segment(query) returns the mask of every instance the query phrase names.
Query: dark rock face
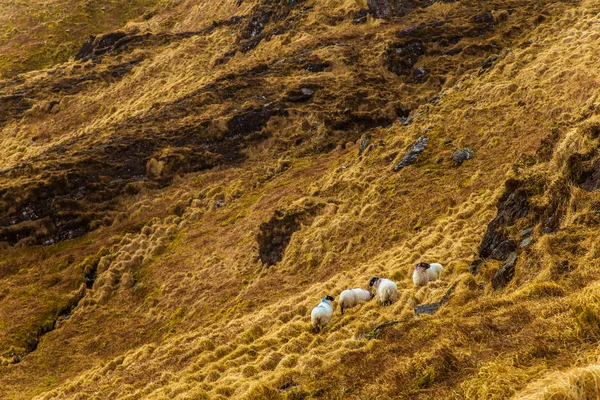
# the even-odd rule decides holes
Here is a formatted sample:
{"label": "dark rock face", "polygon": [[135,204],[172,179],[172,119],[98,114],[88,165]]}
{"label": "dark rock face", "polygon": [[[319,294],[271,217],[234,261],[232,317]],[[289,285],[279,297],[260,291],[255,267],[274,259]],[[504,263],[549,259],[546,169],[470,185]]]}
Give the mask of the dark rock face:
{"label": "dark rock face", "polygon": [[372,15],[376,18],[388,18],[396,16],[403,16],[407,14],[417,7],[426,7],[434,3],[436,0],[367,0],[367,4]]}
{"label": "dark rock face", "polygon": [[369,10],[367,9],[361,9],[355,13],[353,17],[353,23],[356,24],[361,24],[366,23],[367,19],[367,14],[368,16]]}
{"label": "dark rock face", "polygon": [[476,23],[484,24],[482,23],[489,24],[493,24],[494,20],[493,16],[491,12],[487,12],[473,16],[473,21]]}
{"label": "dark rock face", "polygon": [[0,124],[12,118],[20,118],[24,112],[28,110],[33,106],[34,102],[22,95],[16,95],[0,96]]}
{"label": "dark rock face", "polygon": [[401,76],[407,76],[411,73],[412,69],[419,59],[421,55],[425,54],[426,49],[421,41],[416,40],[401,44],[395,45],[388,49],[386,56],[386,63],[389,71]]}
{"label": "dark rock face", "polygon": [[254,132],[257,132],[261,130],[272,116],[284,113],[284,110],[275,105],[270,104],[262,107],[262,108],[254,110],[241,114],[236,115],[230,119],[227,125],[230,134],[234,136],[244,136]]}
{"label": "dark rock face", "polygon": [[257,236],[257,241],[259,248],[259,256],[263,264],[267,266],[275,265],[281,260],[294,232],[300,230],[301,224],[315,215],[321,207],[321,204],[308,204],[303,208],[292,210],[276,210],[274,214],[269,221],[260,225],[260,231]]}
{"label": "dark rock face", "polygon": [[492,284],[494,289],[499,289],[504,287],[513,279],[515,272],[515,266],[517,259],[517,254],[513,252],[508,257],[504,264],[500,267],[493,277],[492,280]]}
{"label": "dark rock face", "polygon": [[306,71],[315,73],[322,72],[327,68],[330,67],[330,63],[326,61],[324,62],[310,63],[305,65],[304,68]]}
{"label": "dark rock face", "polygon": [[315,94],[314,90],[313,90],[309,88],[300,88],[302,89],[292,91],[288,95],[288,101],[293,102],[306,102],[310,100],[314,95]]}
{"label": "dark rock face", "polygon": [[497,55],[495,55],[488,58],[484,61],[480,70],[479,73],[480,74],[491,68],[494,64],[499,58]]}
{"label": "dark rock face", "polygon": [[471,264],[469,270],[472,275],[476,275],[479,271],[484,262],[482,259],[475,259]]}
{"label": "dark rock face", "polygon": [[412,74],[412,79],[413,83],[417,83],[417,84],[425,82],[427,79],[427,74],[426,70],[422,67],[419,67],[414,70]]}
{"label": "dark rock face", "polygon": [[516,251],[517,247],[517,241],[511,238],[502,242],[495,248],[490,256],[490,258],[497,260],[503,261],[507,259],[511,252]]}
{"label": "dark rock face", "polygon": [[474,154],[473,150],[469,148],[464,148],[456,151],[453,155],[453,159],[456,165],[458,166],[462,165],[463,162],[472,158]]}
{"label": "dark rock face", "polygon": [[[479,250],[479,256],[482,258],[489,258],[493,256],[503,256],[507,255],[506,250],[511,248],[512,243],[503,243],[510,240],[504,230],[504,229],[513,225],[519,219],[528,215],[529,209],[527,194],[524,190],[518,188],[518,182],[514,181],[510,181],[506,183],[506,190],[497,205],[498,213],[496,217],[491,221],[483,238]],[[495,255],[493,252],[499,248]],[[503,260],[503,258],[498,259]]]}
{"label": "dark rock face", "polygon": [[425,137],[420,137],[415,143],[407,154],[403,157],[401,161],[393,167],[393,171],[396,172],[400,171],[403,168],[416,162],[418,155],[422,153],[425,149],[427,145],[429,138]]}
{"label": "dark rock face", "polygon": [[123,32],[113,32],[107,34],[96,36],[90,36],[75,56],[75,60],[86,60],[98,55],[100,55],[119,46],[121,43],[126,41],[127,34]]}
{"label": "dark rock face", "polygon": [[582,174],[581,182],[578,186],[589,192],[591,192],[600,188],[600,160],[595,162],[590,170],[586,171]]}

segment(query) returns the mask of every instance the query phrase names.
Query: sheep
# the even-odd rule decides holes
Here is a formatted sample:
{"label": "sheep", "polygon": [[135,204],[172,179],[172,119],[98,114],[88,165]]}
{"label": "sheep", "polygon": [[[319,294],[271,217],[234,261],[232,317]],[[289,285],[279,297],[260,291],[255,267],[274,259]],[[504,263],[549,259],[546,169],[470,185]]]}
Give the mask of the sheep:
{"label": "sheep", "polygon": [[334,301],[334,297],[328,295],[322,298],[320,303],[318,306],[314,307],[311,313],[311,323],[317,334],[321,329],[327,325],[332,317],[333,313],[333,307],[332,302]]}
{"label": "sheep", "polygon": [[424,262],[418,262],[415,267],[412,278],[414,283],[417,287],[426,285],[430,282],[437,280],[443,270],[443,266],[441,264],[435,263],[428,264]]}
{"label": "sheep", "polygon": [[369,284],[370,287],[375,287],[377,292],[378,297],[380,302],[383,306],[390,305],[395,302],[398,298],[398,291],[396,283],[390,280],[384,278],[376,277],[371,277]]}
{"label": "sheep", "polygon": [[341,310],[341,314],[344,315],[344,308],[351,308],[355,306],[360,302],[364,302],[368,301],[374,297],[373,293],[367,290],[360,288],[356,288],[354,289],[349,289],[342,291],[339,297],[339,302]]}

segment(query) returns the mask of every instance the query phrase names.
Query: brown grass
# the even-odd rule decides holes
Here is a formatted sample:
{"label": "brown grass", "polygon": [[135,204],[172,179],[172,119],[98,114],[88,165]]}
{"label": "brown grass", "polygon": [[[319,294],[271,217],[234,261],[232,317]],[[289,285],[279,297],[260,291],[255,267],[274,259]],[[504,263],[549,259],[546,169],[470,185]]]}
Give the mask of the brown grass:
{"label": "brown grass", "polygon": [[[51,69],[19,74],[17,87],[30,89],[37,109],[2,123],[0,169],[31,162],[31,170],[3,174],[0,188],[17,192],[16,201],[26,201],[28,182],[39,183],[89,159],[85,150],[135,137],[159,138],[166,131],[197,127],[207,120],[206,137],[217,138],[233,115],[285,98],[287,92],[303,85],[317,88],[312,102],[288,104],[287,113],[272,117],[261,132],[267,136],[243,148],[243,161],[189,173],[173,173],[167,185],[141,185],[113,199],[110,208],[92,210],[109,219],[81,238],[45,247],[3,247],[0,256],[0,398],[97,399],[287,399],[506,398],[581,399],[598,397],[600,314],[596,261],[600,255],[593,213],[600,195],[580,189],[570,178],[569,157],[597,150],[599,140],[591,135],[597,120],[598,5],[591,1],[576,3],[544,2],[536,12],[523,2],[494,2],[495,16],[511,5],[518,7],[513,20],[487,36],[466,38],[459,43],[475,56],[462,54],[450,62],[442,55],[422,57],[418,64],[446,79],[415,85],[385,69],[384,54],[398,30],[423,22],[451,19],[450,34],[480,11],[479,2],[440,3],[393,22],[374,20],[355,26],[351,17],[364,3],[306,1],[292,26],[244,54],[239,52],[223,65],[214,62],[235,45],[243,25],[220,25],[209,33],[164,43],[152,43],[103,57],[100,63],[68,61]],[[513,230],[536,226],[536,242],[520,254],[514,280],[503,290],[493,291],[489,280],[500,263],[487,261],[479,275],[471,276],[468,270],[508,177],[542,187],[530,201],[541,208],[554,201],[552,187],[569,188],[558,232],[542,236],[540,220],[521,220]],[[231,2],[142,2],[117,23],[97,24],[104,32],[136,19],[135,28],[156,33],[193,31],[237,15],[251,14],[259,2],[246,1],[238,8]],[[400,301],[384,309],[373,301],[350,309],[342,318],[337,308],[332,321],[318,336],[310,331],[309,312],[322,296],[353,287],[365,287],[373,275],[393,277],[400,289]],[[308,200],[324,206],[292,236],[281,261],[268,269],[259,262],[256,235],[276,210],[288,210]],[[347,107],[357,114],[389,116],[394,123],[370,129],[371,143],[385,142],[358,158],[359,137],[369,128],[334,129],[329,121],[342,118]],[[75,93],[52,92],[51,83],[102,71],[133,59],[142,60],[122,78],[96,78]],[[415,289],[410,277],[415,261],[439,261],[446,267],[440,281]],[[505,40],[504,28],[530,26],[510,40],[492,69],[479,75],[480,63],[492,53],[475,45]],[[391,167],[426,129],[430,142],[415,164],[393,174]],[[449,302],[433,316],[414,317],[413,306],[438,301],[454,282],[457,286]],[[67,317],[56,314],[76,298],[91,266],[97,265],[97,278]],[[297,66],[306,52],[331,64],[323,73],[311,73]],[[558,135],[547,159],[529,163],[554,128]],[[395,103],[422,113],[408,126],[396,120]],[[37,65],[11,66],[6,76],[67,61],[67,57],[51,58]],[[457,168],[450,158],[454,150],[469,146],[476,156]],[[11,54],[37,55],[34,50],[19,48],[14,35],[0,43]],[[378,339],[368,340],[363,336],[381,322],[399,320]],[[0,2],[21,18],[33,3]],[[158,149],[146,173],[159,182],[158,160],[166,150]],[[55,321],[54,329],[40,335],[36,350],[28,352],[31,339]],[[249,76],[249,71],[261,64],[269,65],[269,75]],[[41,102],[57,100],[57,112],[44,112]],[[155,7],[156,15],[144,23],[136,17]],[[222,83],[223,89],[195,94],[201,88]],[[57,144],[68,147],[64,155],[53,155]],[[441,92],[439,105],[425,102]],[[34,24],[17,18],[15,24]],[[5,80],[0,90],[10,92]]]}

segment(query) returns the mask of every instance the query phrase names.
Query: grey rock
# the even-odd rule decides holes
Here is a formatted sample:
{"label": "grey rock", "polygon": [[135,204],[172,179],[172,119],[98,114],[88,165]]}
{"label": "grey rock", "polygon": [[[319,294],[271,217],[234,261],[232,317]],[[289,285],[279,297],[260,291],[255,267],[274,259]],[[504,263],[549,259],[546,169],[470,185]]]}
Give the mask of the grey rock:
{"label": "grey rock", "polygon": [[400,171],[403,168],[414,163],[417,159],[419,154],[423,152],[427,145],[429,138],[425,137],[419,137],[408,153],[404,156],[400,162],[393,167],[393,171],[396,172]]}
{"label": "grey rock", "polygon": [[293,102],[305,102],[309,100],[313,97],[315,93],[313,89],[307,88],[302,88],[298,90],[291,92],[288,96],[288,101]]}
{"label": "grey rock", "polygon": [[528,237],[523,240],[522,240],[520,244],[520,248],[522,249],[528,246],[533,243],[533,239],[532,237]]}
{"label": "grey rock", "polygon": [[508,257],[510,253],[516,251],[517,247],[517,241],[511,238],[504,241],[499,244],[493,251],[490,256],[490,258],[501,261],[505,261]]}
{"label": "grey rock", "polygon": [[473,150],[469,148],[464,148],[456,151],[453,155],[453,159],[457,166],[461,166],[463,162],[472,158],[474,154]]}
{"label": "grey rock", "polygon": [[527,228],[518,235],[522,238],[523,238],[531,235],[533,231],[533,228]]}
{"label": "grey rock", "polygon": [[507,259],[504,263],[498,270],[495,274],[492,279],[492,285],[494,289],[499,289],[504,287],[513,279],[515,272],[515,266],[517,259],[517,253],[514,252],[509,255]]}
{"label": "grey rock", "polygon": [[365,150],[366,150],[369,145],[371,137],[368,133],[366,133],[362,135],[360,143],[358,155],[361,156]]}
{"label": "grey rock", "polygon": [[498,56],[494,55],[485,60],[479,72],[479,74],[481,74],[492,67],[494,64],[499,58]]}
{"label": "grey rock", "polygon": [[422,115],[420,112],[414,114],[404,118],[400,118],[400,121],[406,126],[410,124],[416,118]]}

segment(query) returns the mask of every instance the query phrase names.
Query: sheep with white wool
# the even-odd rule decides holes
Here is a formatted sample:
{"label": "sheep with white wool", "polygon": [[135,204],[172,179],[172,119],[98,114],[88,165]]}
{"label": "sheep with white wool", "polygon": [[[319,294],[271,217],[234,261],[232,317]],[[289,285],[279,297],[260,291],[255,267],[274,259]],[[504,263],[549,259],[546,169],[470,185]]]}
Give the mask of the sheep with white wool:
{"label": "sheep with white wool", "polygon": [[415,267],[412,278],[415,286],[424,286],[433,281],[439,279],[441,273],[444,269],[442,265],[437,263],[433,263],[429,264],[424,262],[418,262]]}
{"label": "sheep with white wool", "polygon": [[311,323],[317,334],[323,327],[324,327],[328,324],[331,319],[333,315],[333,307],[332,302],[334,301],[334,297],[330,296],[325,296],[317,306],[312,309],[311,316]]}
{"label": "sheep with white wool", "polygon": [[390,305],[395,302],[398,298],[398,291],[396,283],[388,279],[377,277],[371,277],[369,284],[370,287],[375,287],[380,302],[383,306]]}
{"label": "sheep with white wool", "polygon": [[339,302],[341,310],[341,314],[343,315],[346,308],[351,308],[355,306],[360,302],[365,302],[371,300],[374,296],[374,294],[367,290],[360,288],[353,289],[349,289],[342,291],[339,297]]}

